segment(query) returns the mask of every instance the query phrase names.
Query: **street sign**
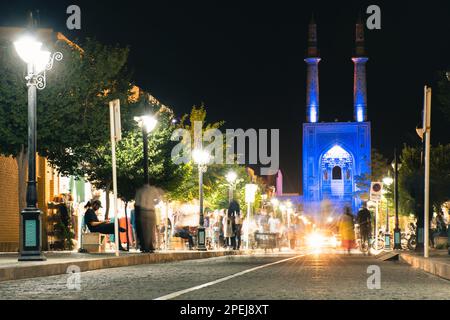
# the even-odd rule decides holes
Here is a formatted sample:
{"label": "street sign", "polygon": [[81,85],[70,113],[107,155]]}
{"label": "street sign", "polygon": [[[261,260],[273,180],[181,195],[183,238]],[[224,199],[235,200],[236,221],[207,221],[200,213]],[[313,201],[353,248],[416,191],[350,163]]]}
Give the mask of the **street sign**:
{"label": "street sign", "polygon": [[122,139],[121,130],[121,124],[120,103],[120,99],[116,99],[109,102],[111,108],[112,106],[113,120],[113,129],[115,140],[116,142],[121,140]]}
{"label": "street sign", "polygon": [[110,112],[110,128],[112,160],[112,169],[113,187],[112,185],[113,199],[114,223],[114,227],[115,231],[114,233],[115,245],[116,249],[114,254],[119,257],[119,229],[117,201],[117,181],[116,158],[116,142],[121,140],[121,134],[120,111],[120,99],[116,99],[109,102]]}
{"label": "street sign", "polygon": [[370,200],[373,201],[380,201],[381,199],[382,192],[383,188],[383,186],[381,182],[371,182],[370,195]]}
{"label": "street sign", "polygon": [[246,203],[254,203],[257,189],[257,185],[255,184],[246,184],[245,187],[245,197]]}

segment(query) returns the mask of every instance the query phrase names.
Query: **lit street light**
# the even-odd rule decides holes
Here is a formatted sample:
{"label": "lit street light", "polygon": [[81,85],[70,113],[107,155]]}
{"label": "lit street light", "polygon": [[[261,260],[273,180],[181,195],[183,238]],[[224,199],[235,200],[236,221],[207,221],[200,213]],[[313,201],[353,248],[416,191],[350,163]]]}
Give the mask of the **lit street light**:
{"label": "lit street light", "polygon": [[279,203],[279,200],[275,198],[272,198],[270,201],[274,209],[277,207],[278,207]]}
{"label": "lit street light", "polygon": [[149,184],[148,161],[148,134],[156,127],[157,123],[157,121],[153,116],[149,115],[144,115],[142,116],[134,117],[134,120],[138,123],[142,130],[143,141],[144,167],[144,184]]}
{"label": "lit street light", "polygon": [[14,43],[15,48],[19,56],[27,65],[27,74],[24,78],[27,80],[28,94],[28,146],[27,150],[28,156],[28,176],[26,198],[26,207],[21,211],[20,220],[20,248],[19,261],[43,261],[47,259],[42,253],[42,233],[41,212],[37,207],[36,166],[36,138],[37,134],[36,129],[37,89],[42,90],[46,87],[46,71],[52,69],[54,60],[61,61],[63,57],[62,53],[56,51],[53,55],[48,51],[42,49],[42,43],[37,40],[33,35],[33,21],[31,15],[29,30],[24,36]]}
{"label": "lit street light", "polygon": [[396,149],[394,151],[394,160],[391,165],[394,171],[394,192],[395,214],[395,219],[394,240],[394,249],[396,250],[400,250],[401,248],[401,231],[399,227],[398,206],[399,202],[398,197],[399,194],[398,189],[398,173],[401,167],[401,165],[398,161]]}
{"label": "lit street light", "polygon": [[[390,249],[391,244],[390,243],[390,239],[389,220],[389,205],[387,197],[386,198],[386,222],[385,241],[385,247],[386,249]],[[383,178],[383,183],[387,186],[389,187],[393,182],[393,178],[388,175],[388,176]]]}
{"label": "lit street light", "polygon": [[226,179],[229,184],[229,202],[230,204],[233,198],[233,192],[235,183],[237,179],[237,174],[233,171],[231,171],[226,174]]}
{"label": "lit street light", "polygon": [[193,161],[198,165],[199,179],[199,204],[200,218],[198,232],[197,234],[198,238],[198,250],[205,251],[207,250],[206,245],[204,222],[203,203],[203,174],[207,169],[207,165],[210,160],[210,154],[202,149],[195,149],[192,153]]}

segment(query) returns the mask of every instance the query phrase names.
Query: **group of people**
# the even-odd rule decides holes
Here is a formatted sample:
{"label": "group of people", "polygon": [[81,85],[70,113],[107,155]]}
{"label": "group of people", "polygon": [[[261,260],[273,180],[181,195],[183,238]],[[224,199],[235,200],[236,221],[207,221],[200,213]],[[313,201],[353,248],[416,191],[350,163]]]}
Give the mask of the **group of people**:
{"label": "group of people", "polygon": [[[135,231],[137,240],[137,245],[141,252],[151,253],[155,252],[157,219],[156,220],[155,206],[162,194],[162,191],[149,185],[145,185],[137,190],[135,203],[135,207],[132,214],[132,227]],[[100,214],[99,210],[102,206],[101,201],[97,199],[93,199],[85,204],[84,224],[86,225],[90,232],[96,232],[109,235],[115,235],[115,224],[107,218],[102,221],[99,220],[98,215]],[[119,235],[118,240],[119,246],[119,250],[124,251],[129,251],[123,247],[120,238],[120,233],[127,232],[127,230],[119,226]]]}
{"label": "group of people", "polygon": [[[203,225],[205,229],[207,246],[212,249],[217,249],[224,248],[228,249],[239,250],[242,244],[242,225],[243,221],[241,214],[239,203],[235,200],[232,200],[229,205],[228,209],[213,211],[206,210],[204,217],[204,221]],[[195,227],[191,227],[183,223],[183,219],[179,217],[180,214],[175,213],[174,218],[173,216],[175,226],[172,233],[174,237],[179,237],[188,240],[189,248],[191,250],[194,246]]]}
{"label": "group of people", "polygon": [[215,249],[223,248],[228,249],[239,250],[242,245],[242,229],[243,221],[239,204],[237,200],[232,200],[229,205],[228,209],[224,209],[217,212],[209,212],[205,218],[205,227],[207,231],[207,238],[210,239],[210,246]]}
{"label": "group of people", "polygon": [[[340,220],[339,225],[339,230],[341,237],[342,247],[347,250],[347,253],[350,254],[351,250],[355,245],[356,236],[355,235],[355,220],[350,207],[346,206],[344,209],[344,213]],[[371,236],[371,229],[372,231],[371,220],[372,220],[370,211],[367,208],[367,203],[364,201],[362,209],[359,210],[356,217],[356,222],[359,226],[359,239],[361,244],[368,243]],[[366,253],[370,255],[370,250]]]}

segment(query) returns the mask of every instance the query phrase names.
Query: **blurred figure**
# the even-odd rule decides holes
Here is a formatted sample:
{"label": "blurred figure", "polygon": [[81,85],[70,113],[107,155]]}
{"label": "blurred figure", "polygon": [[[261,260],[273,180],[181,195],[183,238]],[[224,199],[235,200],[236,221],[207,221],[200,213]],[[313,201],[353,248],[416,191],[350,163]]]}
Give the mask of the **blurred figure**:
{"label": "blurred figure", "polygon": [[341,235],[343,248],[346,249],[348,254],[350,255],[351,249],[353,246],[355,238],[354,231],[354,226],[353,215],[352,215],[350,207],[345,206],[347,207],[344,208],[344,213],[340,220],[339,229]]}
{"label": "blurred figure", "polygon": [[239,204],[236,200],[232,200],[229,205],[228,212],[228,216],[231,217],[232,221],[232,227],[233,235],[231,239],[231,244],[234,250],[239,250],[241,244],[241,240],[242,224],[240,208]]}
{"label": "blurred figure", "polygon": [[269,218],[268,221],[269,232],[272,233],[278,233],[279,221],[278,219],[274,217],[274,213],[271,213]]}
{"label": "blurred figure", "polygon": [[180,222],[179,222],[175,225],[174,232],[174,237],[179,237],[183,239],[187,239],[188,241],[189,246],[189,250],[192,250],[194,245],[193,240],[192,234],[190,233],[189,226],[182,226]]}
{"label": "blurred figure", "polygon": [[[366,242],[369,247],[369,241],[371,234],[372,227],[371,226],[371,214],[369,210],[367,208],[367,202],[363,202],[363,208],[358,212],[357,217],[357,222],[359,226],[360,246],[364,246]],[[368,250],[368,254],[370,255],[370,250]]]}
{"label": "blurred figure", "polygon": [[223,231],[225,242],[225,247],[227,248],[231,248],[232,244],[233,230],[233,220],[231,215],[230,217],[230,212],[227,213],[225,212],[223,220]]}
{"label": "blurred figure", "polygon": [[141,252],[153,253],[155,251],[156,237],[156,229],[157,219],[155,211],[155,205],[159,201],[163,194],[162,189],[160,189],[147,184],[137,190],[135,200],[135,213],[137,237]]}
{"label": "blurred figure", "polygon": [[300,220],[297,214],[296,214],[294,215],[293,215],[291,223],[290,221],[290,226],[288,231],[289,245],[291,249],[295,250],[296,248],[297,239],[297,235],[299,227],[299,220]]}

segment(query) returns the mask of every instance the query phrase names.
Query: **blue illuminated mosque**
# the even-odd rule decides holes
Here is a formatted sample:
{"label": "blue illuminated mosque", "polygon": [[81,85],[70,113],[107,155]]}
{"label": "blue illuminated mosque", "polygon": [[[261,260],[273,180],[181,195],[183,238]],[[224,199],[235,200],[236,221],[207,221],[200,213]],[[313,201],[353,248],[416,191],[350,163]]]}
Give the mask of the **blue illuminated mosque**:
{"label": "blue illuminated mosque", "polygon": [[302,155],[303,169],[303,195],[304,213],[309,214],[318,214],[324,202],[330,203],[336,212],[343,212],[343,207],[349,205],[355,214],[362,204],[356,182],[358,176],[370,175],[371,165],[371,127],[367,115],[366,63],[368,59],[366,55],[364,43],[364,26],[360,18],[356,24],[355,52],[352,60],[354,64],[353,113],[353,120],[348,122],[319,122],[319,64],[321,60],[317,45],[317,26],[313,19],[309,25],[307,55],[305,59],[307,66],[306,111],[306,121],[303,125],[303,151]]}

